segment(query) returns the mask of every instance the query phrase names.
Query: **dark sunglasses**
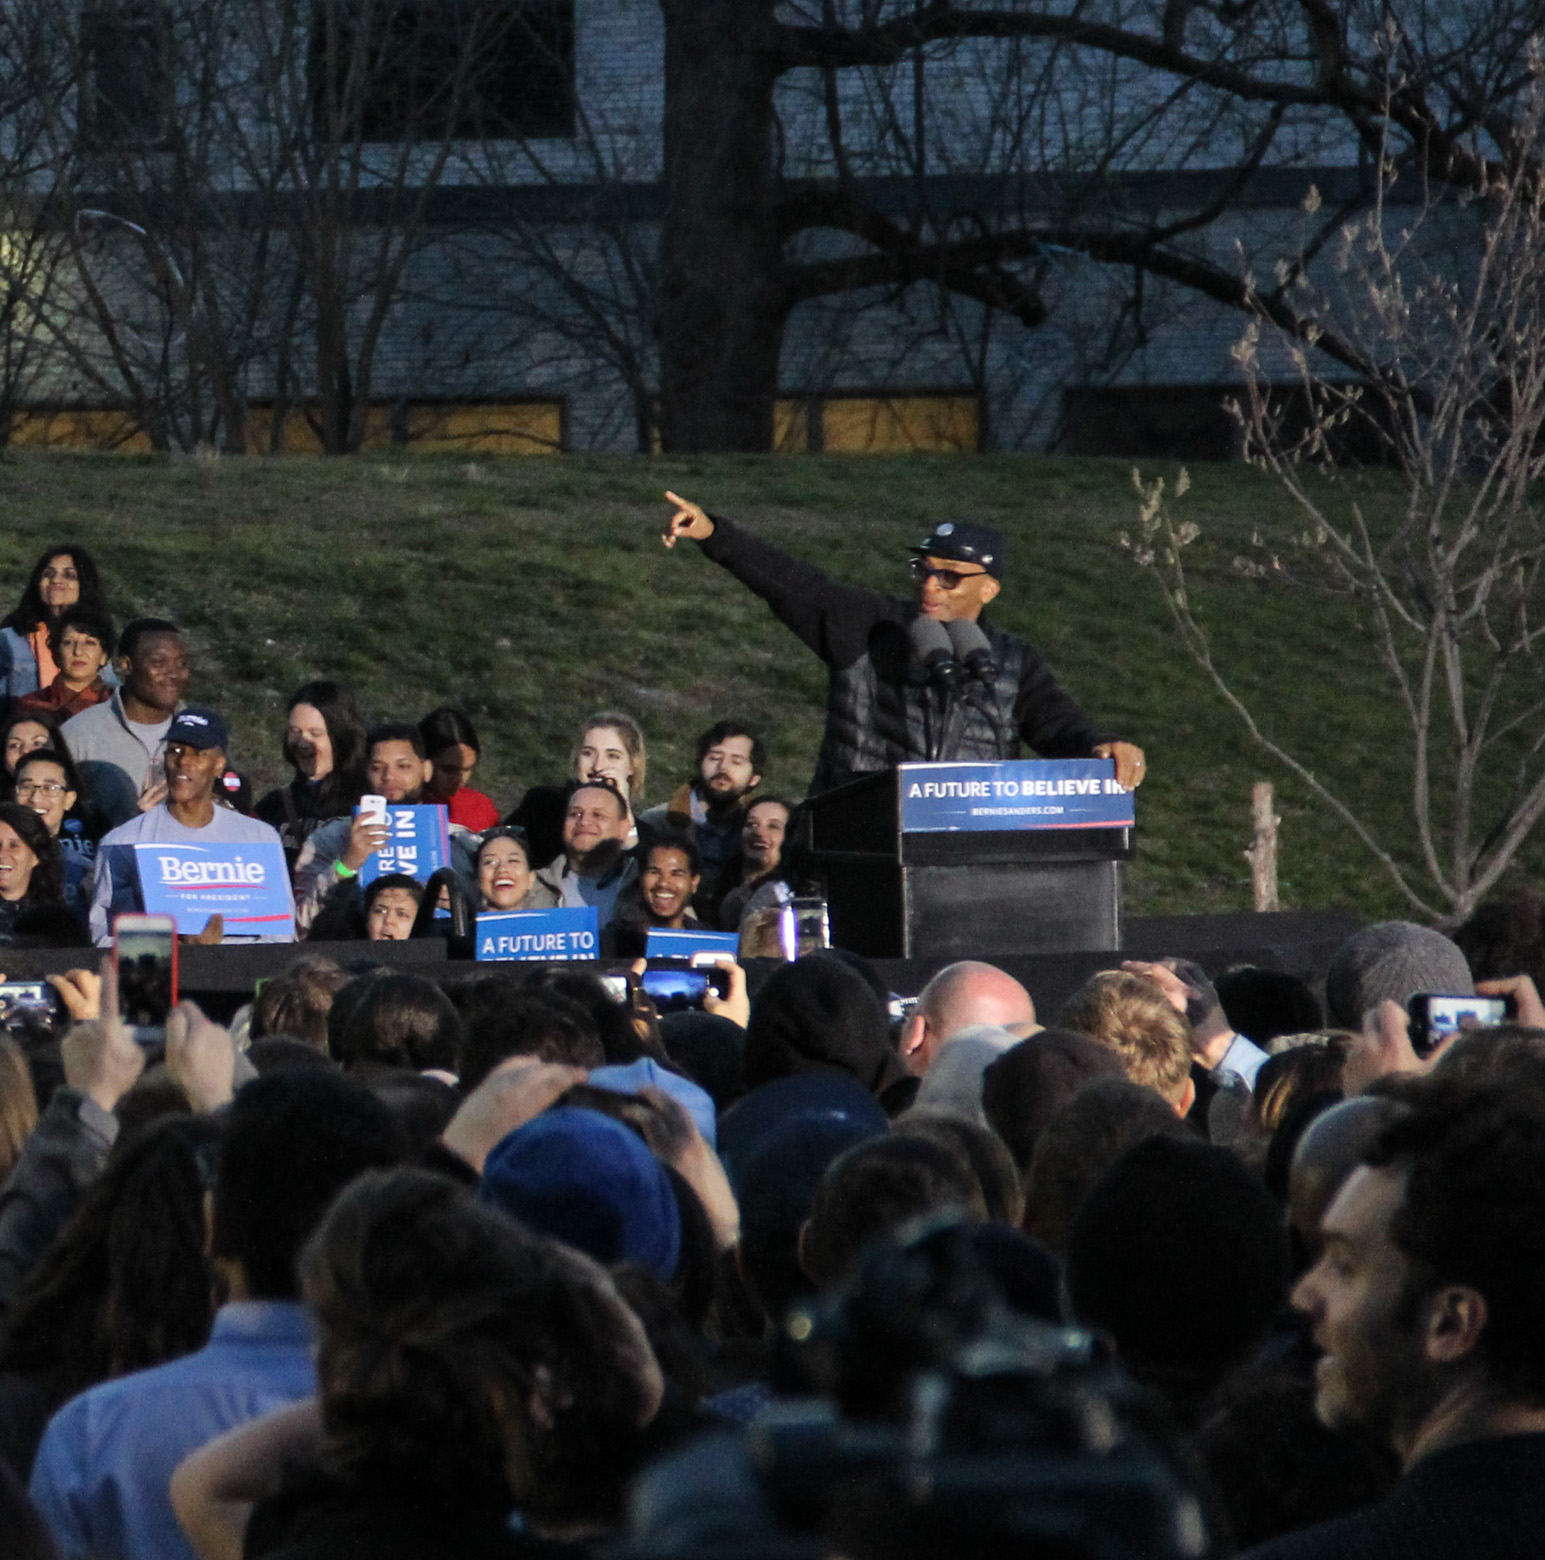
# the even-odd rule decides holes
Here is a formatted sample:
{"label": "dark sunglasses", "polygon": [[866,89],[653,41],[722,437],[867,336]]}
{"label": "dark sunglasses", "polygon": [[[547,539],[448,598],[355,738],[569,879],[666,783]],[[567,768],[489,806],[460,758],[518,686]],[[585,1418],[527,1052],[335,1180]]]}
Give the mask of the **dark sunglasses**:
{"label": "dark sunglasses", "polygon": [[925,558],[913,556],[909,561],[909,570],[912,580],[918,584],[923,584],[933,577],[946,592],[954,591],[963,581],[985,575],[989,571],[983,570],[964,572],[952,569],[937,568],[930,565]]}

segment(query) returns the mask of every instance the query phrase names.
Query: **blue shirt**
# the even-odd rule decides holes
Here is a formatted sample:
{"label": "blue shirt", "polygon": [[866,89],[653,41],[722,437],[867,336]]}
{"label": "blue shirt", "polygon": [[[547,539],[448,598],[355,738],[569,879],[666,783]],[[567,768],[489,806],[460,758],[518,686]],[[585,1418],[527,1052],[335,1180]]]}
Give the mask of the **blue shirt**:
{"label": "blue shirt", "polygon": [[1228,1071],[1239,1077],[1253,1092],[1257,1075],[1268,1059],[1268,1054],[1244,1036],[1236,1033],[1228,1049],[1217,1065],[1216,1071]]}
{"label": "blue shirt", "polygon": [[33,1468],[29,1492],[65,1560],[198,1560],[176,1521],[169,1499],[170,1476],[188,1455],[228,1429],[316,1393],[311,1324],[302,1306],[292,1302],[248,1301],[228,1304],[218,1312],[209,1343],[195,1354],[91,1388],[62,1406],[48,1425]]}

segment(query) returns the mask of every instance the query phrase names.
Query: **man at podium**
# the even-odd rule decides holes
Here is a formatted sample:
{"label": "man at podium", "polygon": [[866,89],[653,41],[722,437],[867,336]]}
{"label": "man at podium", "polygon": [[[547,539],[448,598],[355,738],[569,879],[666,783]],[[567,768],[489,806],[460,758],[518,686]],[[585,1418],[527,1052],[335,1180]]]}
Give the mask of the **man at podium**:
{"label": "man at podium", "polygon": [[1005,550],[1002,535],[990,526],[942,521],[911,551],[910,572],[915,594],[910,601],[839,581],[698,505],[666,492],[674,511],[661,538],[668,548],[685,537],[754,592],[829,668],[826,726],[810,790],[817,795],[858,776],[914,761],[991,761],[1016,757],[1020,741],[1044,758],[1112,758],[1122,787],[1140,785],[1147,769],[1141,748],[1102,732],[1028,643],[993,627],[982,614],[1001,589]]}

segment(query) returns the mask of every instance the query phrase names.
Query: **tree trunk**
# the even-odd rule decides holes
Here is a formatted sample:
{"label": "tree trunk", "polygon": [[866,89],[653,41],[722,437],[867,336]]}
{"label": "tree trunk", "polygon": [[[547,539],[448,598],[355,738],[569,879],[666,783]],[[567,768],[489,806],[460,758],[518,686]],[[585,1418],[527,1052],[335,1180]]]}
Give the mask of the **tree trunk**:
{"label": "tree trunk", "polygon": [[660,432],[663,449],[675,452],[771,450],[781,341],[788,310],[778,221],[773,92],[779,72],[779,29],[772,0],[661,0],[665,26],[664,217],[660,255],[661,283],[656,326],[661,376]]}

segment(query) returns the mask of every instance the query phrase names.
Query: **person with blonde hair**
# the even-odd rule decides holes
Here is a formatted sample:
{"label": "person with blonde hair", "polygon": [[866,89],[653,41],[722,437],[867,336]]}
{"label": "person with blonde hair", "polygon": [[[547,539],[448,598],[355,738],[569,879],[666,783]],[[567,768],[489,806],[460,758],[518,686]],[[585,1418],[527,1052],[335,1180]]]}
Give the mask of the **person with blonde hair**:
{"label": "person with blonde hair", "polygon": [[1056,1021],[1058,1027],[1085,1034],[1115,1051],[1130,1081],[1159,1092],[1183,1118],[1195,1101],[1195,1085],[1191,1076],[1193,1038],[1191,1025],[1153,981],[1121,969],[1096,972],[1068,999]]}
{"label": "person with blonde hair", "polygon": [[620,794],[629,809],[627,846],[637,843],[636,819],[642,809],[647,768],[647,745],[641,726],[630,716],[618,710],[598,710],[586,716],[579,727],[570,755],[569,779],[561,785],[533,785],[527,789],[518,807],[507,816],[505,823],[525,830],[532,864],[544,864],[554,859],[562,848],[561,833],[571,794],[577,784],[605,782]]}

